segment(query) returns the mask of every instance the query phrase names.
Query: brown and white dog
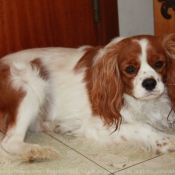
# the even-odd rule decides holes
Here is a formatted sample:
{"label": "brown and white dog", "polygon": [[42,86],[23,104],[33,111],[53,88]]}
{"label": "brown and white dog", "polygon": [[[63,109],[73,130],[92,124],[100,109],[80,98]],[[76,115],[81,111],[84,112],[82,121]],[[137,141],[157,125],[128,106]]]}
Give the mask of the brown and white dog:
{"label": "brown and white dog", "polygon": [[99,142],[119,145],[123,143],[135,142],[150,151],[164,153],[175,150],[175,135],[170,134],[174,127],[175,115],[175,34],[172,34],[160,37],[144,35],[121,39],[121,38],[114,39],[106,47],[96,47],[84,46],[77,49],[67,48],[46,48],[25,50],[12,54],[6,56],[0,60],[0,131],[5,134],[1,144],[2,149],[9,153],[20,155],[28,160],[40,160],[58,157],[58,152],[51,148],[27,143],[24,140],[27,130],[39,131],[47,129],[55,129],[50,127],[49,123],[55,123],[55,127],[64,134],[68,133],[76,136],[94,140]]}

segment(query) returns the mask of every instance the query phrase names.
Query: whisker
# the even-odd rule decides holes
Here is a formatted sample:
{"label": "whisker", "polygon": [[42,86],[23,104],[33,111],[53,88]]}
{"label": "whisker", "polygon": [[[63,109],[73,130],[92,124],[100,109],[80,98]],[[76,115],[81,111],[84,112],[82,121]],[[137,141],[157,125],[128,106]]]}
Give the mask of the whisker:
{"label": "whisker", "polygon": [[132,90],[131,90],[127,92],[127,94],[132,96]]}
{"label": "whisker", "polygon": [[127,85],[131,87],[133,87],[133,86],[127,83],[124,83]]}
{"label": "whisker", "polygon": [[169,121],[169,117],[173,109],[173,107],[171,107],[171,109],[167,117],[167,121]]}
{"label": "whisker", "polygon": [[174,78],[175,80],[175,77],[171,77],[163,79],[163,81],[170,80],[168,79],[173,79]]}
{"label": "whisker", "polygon": [[167,85],[175,85],[175,84],[164,83]]}
{"label": "whisker", "polygon": [[169,90],[168,88],[168,92],[172,94],[174,94]]}

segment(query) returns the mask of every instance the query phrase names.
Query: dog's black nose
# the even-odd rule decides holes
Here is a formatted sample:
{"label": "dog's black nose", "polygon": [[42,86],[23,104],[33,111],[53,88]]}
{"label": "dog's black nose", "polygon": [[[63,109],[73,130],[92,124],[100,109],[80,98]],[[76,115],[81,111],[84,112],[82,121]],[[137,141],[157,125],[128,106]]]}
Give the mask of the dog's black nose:
{"label": "dog's black nose", "polygon": [[147,78],[149,79],[145,79],[142,84],[142,85],[145,89],[150,91],[154,89],[157,83],[155,79],[151,78]]}

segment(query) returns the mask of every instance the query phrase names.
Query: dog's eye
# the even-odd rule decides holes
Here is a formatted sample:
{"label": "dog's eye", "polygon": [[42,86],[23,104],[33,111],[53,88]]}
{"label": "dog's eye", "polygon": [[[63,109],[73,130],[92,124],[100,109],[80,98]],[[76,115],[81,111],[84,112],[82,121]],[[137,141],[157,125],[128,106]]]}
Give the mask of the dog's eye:
{"label": "dog's eye", "polygon": [[131,74],[135,72],[135,67],[131,66],[128,67],[124,70],[129,74]]}
{"label": "dog's eye", "polygon": [[155,68],[161,68],[163,66],[163,62],[161,61],[157,61],[155,64]]}

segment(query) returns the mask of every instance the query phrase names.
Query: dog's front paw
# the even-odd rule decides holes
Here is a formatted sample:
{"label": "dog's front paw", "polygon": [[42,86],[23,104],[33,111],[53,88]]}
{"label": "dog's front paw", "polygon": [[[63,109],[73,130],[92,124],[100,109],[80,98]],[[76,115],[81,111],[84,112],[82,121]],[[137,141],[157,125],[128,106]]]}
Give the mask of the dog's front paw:
{"label": "dog's front paw", "polygon": [[60,153],[59,155],[58,151],[54,150],[53,148],[37,145],[32,145],[32,147],[30,147],[28,152],[26,156],[25,154],[23,157],[23,160],[26,162],[36,162],[48,160],[54,160],[60,158]]}
{"label": "dog's front paw", "polygon": [[57,134],[61,134],[61,130],[59,125],[57,125],[56,127],[55,125],[54,132]]}
{"label": "dog's front paw", "polygon": [[156,153],[158,154],[171,152],[175,151],[175,138],[165,137],[167,138],[163,138],[163,139],[158,141],[157,139],[156,143]]}

